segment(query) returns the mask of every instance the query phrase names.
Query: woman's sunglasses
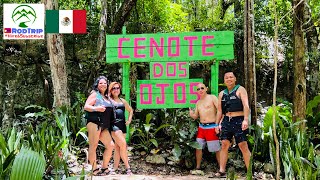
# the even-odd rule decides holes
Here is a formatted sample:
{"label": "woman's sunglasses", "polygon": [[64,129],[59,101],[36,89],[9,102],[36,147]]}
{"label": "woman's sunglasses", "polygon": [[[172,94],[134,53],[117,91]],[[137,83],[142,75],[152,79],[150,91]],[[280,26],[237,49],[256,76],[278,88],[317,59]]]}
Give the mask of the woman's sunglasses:
{"label": "woman's sunglasses", "polygon": [[119,87],[112,87],[112,90],[119,90],[121,88]]}
{"label": "woman's sunglasses", "polygon": [[200,89],[202,90],[206,89],[203,87],[197,88],[197,91],[200,91]]}

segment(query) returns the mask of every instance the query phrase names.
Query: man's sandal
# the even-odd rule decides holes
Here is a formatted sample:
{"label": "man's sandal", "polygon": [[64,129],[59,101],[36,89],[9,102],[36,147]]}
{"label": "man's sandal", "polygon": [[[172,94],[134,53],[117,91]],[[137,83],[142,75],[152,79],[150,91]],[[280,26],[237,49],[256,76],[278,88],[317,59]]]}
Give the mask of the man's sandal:
{"label": "man's sandal", "polygon": [[215,173],[208,177],[211,178],[226,178],[226,172],[222,172],[218,171],[220,172]]}

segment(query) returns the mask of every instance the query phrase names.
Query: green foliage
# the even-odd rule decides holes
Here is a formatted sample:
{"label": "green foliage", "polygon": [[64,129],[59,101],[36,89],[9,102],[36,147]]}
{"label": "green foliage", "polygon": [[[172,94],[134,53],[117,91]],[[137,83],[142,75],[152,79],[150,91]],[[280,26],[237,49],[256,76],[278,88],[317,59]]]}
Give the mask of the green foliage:
{"label": "green foliage", "polygon": [[22,180],[20,179],[29,180],[41,180],[45,170],[46,163],[43,154],[30,150],[31,149],[22,148],[21,150],[15,159],[13,163],[12,170],[10,177],[11,180]]}
{"label": "green foliage", "polygon": [[319,112],[320,114],[320,112],[316,111],[319,109],[317,109],[320,103],[320,95],[319,95],[315,97],[313,97],[315,98],[307,103],[306,115],[309,116],[313,116],[313,117],[318,115]]}
{"label": "green foliage", "polygon": [[6,137],[2,134],[0,134],[0,179],[5,179],[7,178],[11,168],[13,162],[21,146],[21,142],[23,135],[22,131],[16,132],[16,129],[13,127]]}
{"label": "green foliage", "polygon": [[195,141],[195,137],[197,130],[197,123],[190,118],[188,112],[189,111],[181,110],[172,110],[171,113],[165,112],[166,121],[171,124],[171,125],[168,131],[166,132],[169,137],[171,137],[170,146],[172,146],[173,147],[172,152],[177,162],[182,162],[185,167],[190,168],[194,165],[194,149],[199,149],[202,147]]}
{"label": "green foliage", "polygon": [[[280,119],[284,119],[287,122],[292,122],[292,108],[290,103],[285,102],[282,104],[278,104],[280,105],[276,106],[277,113],[276,114],[276,122],[277,122],[281,123],[278,125],[282,125],[282,121],[280,121]],[[265,133],[269,132],[269,128],[272,127],[273,119],[272,121],[273,115],[273,109],[274,108],[270,107],[267,112],[263,121],[263,128]]]}
{"label": "green foliage", "polygon": [[315,98],[307,103],[306,115],[308,131],[310,132],[312,139],[319,140],[320,140],[320,110],[319,112],[320,106],[320,95],[313,97]]}
{"label": "green foliage", "polygon": [[[147,0],[139,0],[137,3],[137,7],[135,10],[134,14],[138,15],[132,19],[133,23],[128,25],[128,31],[132,31],[136,33],[147,32],[176,32],[189,31],[190,29],[187,19],[188,14],[183,11],[181,5],[174,3],[172,3],[168,0],[157,0],[153,1]],[[139,24],[139,27],[136,25]]]}
{"label": "green foliage", "polygon": [[[308,1],[307,1],[311,9],[312,15],[312,19],[314,19],[314,24],[317,28],[318,27],[320,26],[320,20],[319,22],[320,16],[320,2],[317,0],[310,0]],[[319,30],[318,31],[319,33]]]}
{"label": "green foliage", "polygon": [[[161,126],[157,127],[156,127],[154,123],[151,122],[154,116],[154,115],[150,113],[146,115],[146,117],[145,122],[141,122],[137,125],[139,126],[133,126],[130,130],[130,137],[132,138],[136,138],[137,140],[135,141],[138,141],[134,144],[135,148],[142,148],[148,152],[153,147],[151,146],[158,147],[158,141],[160,141],[160,139],[156,139],[156,134],[161,130],[170,126],[169,124],[162,124]],[[139,121],[141,120],[136,120]]]}
{"label": "green foliage", "polygon": [[[307,130],[301,128],[301,124],[305,123],[305,120],[294,123],[292,122],[292,118],[289,112],[291,112],[289,106],[282,106],[277,108],[277,134],[280,144],[280,154],[282,165],[283,172],[285,179],[308,179],[315,180],[320,174],[318,163],[317,160],[320,156],[320,155],[315,153],[316,148],[314,146],[312,142],[310,142],[311,137]],[[269,126],[270,143],[270,147],[271,151],[270,157],[274,165],[275,153],[275,146],[273,140],[273,136],[271,126]]]}
{"label": "green foliage", "polygon": [[229,180],[236,180],[237,178],[235,171],[235,169],[233,168],[229,168],[228,170],[226,179]]}
{"label": "green foliage", "polygon": [[315,157],[319,158],[320,156],[315,154],[315,149],[313,145],[309,140],[308,134],[303,130],[301,130],[300,125],[304,121],[299,121],[298,123],[294,123],[289,127],[287,127],[280,129],[285,134],[290,134],[287,136],[280,136],[282,142],[280,150],[282,161],[284,167],[285,177],[287,179],[292,179],[295,177],[298,179],[308,179],[315,180],[320,173],[319,169],[320,167],[315,164]]}
{"label": "green foliage", "polygon": [[[61,151],[61,149],[65,147],[67,145],[67,141],[63,138],[59,129],[60,128],[53,127],[53,125],[48,123],[50,121],[46,121],[38,125],[34,130],[31,126],[27,127],[27,134],[28,146],[33,150],[38,152],[43,151],[47,164],[46,169],[50,166],[55,167],[58,165],[53,163],[58,161],[55,160],[60,157],[58,156]],[[60,165],[57,166],[61,167]]]}

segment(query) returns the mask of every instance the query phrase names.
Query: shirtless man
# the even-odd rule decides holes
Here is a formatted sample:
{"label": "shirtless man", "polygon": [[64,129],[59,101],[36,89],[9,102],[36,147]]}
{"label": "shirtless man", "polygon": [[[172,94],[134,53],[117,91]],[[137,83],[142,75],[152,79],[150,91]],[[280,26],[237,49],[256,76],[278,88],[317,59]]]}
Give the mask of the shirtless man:
{"label": "shirtless man", "polygon": [[205,145],[207,144],[209,152],[216,152],[217,163],[218,161],[218,164],[220,160],[219,156],[220,148],[220,144],[218,136],[216,134],[215,129],[217,126],[218,119],[216,117],[217,112],[218,100],[216,96],[207,94],[207,88],[203,83],[199,83],[197,86],[197,91],[201,98],[197,101],[195,111],[194,111],[190,108],[189,107],[189,112],[190,116],[194,119],[196,119],[200,116],[200,121],[199,125],[198,130],[196,141],[200,144],[202,148],[201,149],[196,149],[196,169],[200,169],[201,162],[202,158],[202,149],[204,149]]}

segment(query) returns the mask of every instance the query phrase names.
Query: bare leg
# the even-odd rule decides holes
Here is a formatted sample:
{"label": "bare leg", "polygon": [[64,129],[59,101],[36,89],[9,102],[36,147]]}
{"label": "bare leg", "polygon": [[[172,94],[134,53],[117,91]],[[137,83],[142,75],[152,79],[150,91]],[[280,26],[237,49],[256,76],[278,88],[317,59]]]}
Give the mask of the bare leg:
{"label": "bare leg", "polygon": [[201,167],[202,153],[202,149],[196,149],[196,169],[200,169]]}
{"label": "bare leg", "polygon": [[216,152],[216,158],[219,165],[220,165],[220,151],[216,151],[215,154]]}
{"label": "bare leg", "polygon": [[243,155],[243,157],[247,170],[249,166],[251,153],[248,147],[248,145],[246,141],[242,141],[244,142],[240,142],[238,145]]}
{"label": "bare leg", "polygon": [[130,166],[128,160],[127,146],[126,142],[125,137],[121,130],[117,130],[119,131],[112,131],[112,136],[118,146],[119,146],[121,159],[122,159],[124,164],[125,164],[126,169],[130,168]]}
{"label": "bare leg", "polygon": [[110,134],[108,130],[106,129],[102,131],[100,136],[100,140],[104,145],[106,148],[103,154],[103,163],[102,168],[108,168],[108,165],[110,160],[112,156],[112,154],[114,147],[114,142],[113,142]]}
{"label": "bare leg", "polygon": [[100,133],[101,133],[101,129],[99,128],[98,130],[98,126],[95,124],[91,122],[90,121],[87,125],[88,137],[89,141],[89,145],[88,156],[89,164],[92,165],[92,169],[95,170],[97,168],[96,157],[96,150],[98,145]]}
{"label": "bare leg", "polygon": [[222,145],[220,153],[220,172],[226,172],[226,165],[228,158],[228,150],[230,146],[230,141],[228,140],[222,140]]}
{"label": "bare leg", "polygon": [[114,168],[115,170],[119,168],[120,158],[120,148],[118,144],[116,142],[115,146],[114,157]]}

